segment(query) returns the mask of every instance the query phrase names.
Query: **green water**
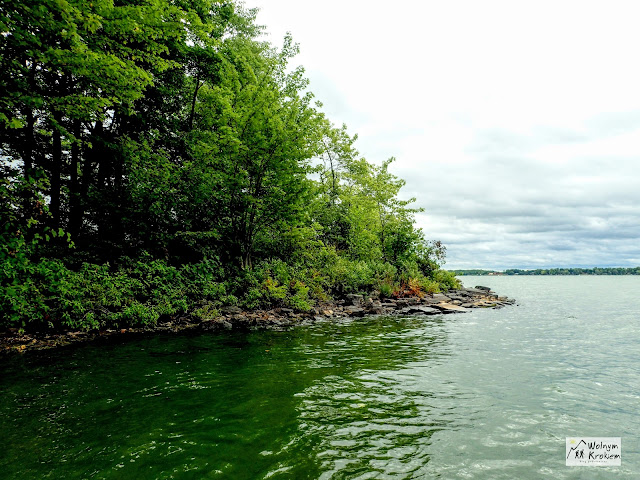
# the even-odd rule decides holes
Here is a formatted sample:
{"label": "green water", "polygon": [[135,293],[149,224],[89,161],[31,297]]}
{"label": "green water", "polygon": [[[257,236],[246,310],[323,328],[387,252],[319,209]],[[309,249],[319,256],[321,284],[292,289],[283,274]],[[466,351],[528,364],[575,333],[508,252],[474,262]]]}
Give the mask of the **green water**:
{"label": "green water", "polygon": [[[496,311],[482,310],[460,315],[428,317],[381,317],[339,322],[321,322],[281,331],[196,335],[162,335],[102,345],[87,345],[59,351],[0,358],[0,478],[23,479],[290,478],[294,479],[437,478],[525,479],[550,478],[640,478],[640,382],[640,277],[529,277],[465,278],[466,285],[487,284],[501,293],[518,298],[520,306]],[[565,436],[622,436],[622,467],[565,467]]]}

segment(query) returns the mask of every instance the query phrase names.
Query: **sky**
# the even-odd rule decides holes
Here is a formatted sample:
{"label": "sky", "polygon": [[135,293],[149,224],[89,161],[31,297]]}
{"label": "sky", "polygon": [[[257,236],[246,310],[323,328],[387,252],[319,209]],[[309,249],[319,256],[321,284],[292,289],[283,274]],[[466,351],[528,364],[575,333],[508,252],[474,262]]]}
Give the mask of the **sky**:
{"label": "sky", "polygon": [[259,7],[258,22],[266,27],[266,39],[278,47],[287,31],[302,50],[293,62],[304,67],[313,92],[334,125],[346,123],[351,134],[358,133],[357,150],[373,164],[395,156],[391,172],[407,181],[401,195],[416,198],[416,205],[425,209],[416,219],[428,239],[441,240],[447,247],[447,269],[484,268],[488,269],[611,266],[634,267],[640,265],[640,37],[638,1],[594,0],[437,0],[378,2],[354,0],[302,2],[298,0],[245,0],[246,8]]}

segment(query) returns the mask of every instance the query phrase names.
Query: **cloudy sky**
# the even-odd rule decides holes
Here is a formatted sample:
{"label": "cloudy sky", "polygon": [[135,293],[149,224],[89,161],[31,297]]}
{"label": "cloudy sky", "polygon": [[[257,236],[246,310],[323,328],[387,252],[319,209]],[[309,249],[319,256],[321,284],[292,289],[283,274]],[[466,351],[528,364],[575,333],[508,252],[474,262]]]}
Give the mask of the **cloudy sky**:
{"label": "cloudy sky", "polygon": [[357,149],[371,162],[397,157],[393,172],[407,181],[403,194],[416,197],[425,212],[416,219],[428,238],[441,240],[448,246],[447,268],[532,268],[562,266],[640,266],[640,37],[638,1],[585,0],[396,0],[390,3],[353,0],[302,2],[298,0],[246,0],[246,7],[259,7],[258,23],[267,26],[268,40],[279,46],[287,30],[302,49],[296,61],[305,68],[315,94],[334,123],[346,123],[352,133],[358,133]]}

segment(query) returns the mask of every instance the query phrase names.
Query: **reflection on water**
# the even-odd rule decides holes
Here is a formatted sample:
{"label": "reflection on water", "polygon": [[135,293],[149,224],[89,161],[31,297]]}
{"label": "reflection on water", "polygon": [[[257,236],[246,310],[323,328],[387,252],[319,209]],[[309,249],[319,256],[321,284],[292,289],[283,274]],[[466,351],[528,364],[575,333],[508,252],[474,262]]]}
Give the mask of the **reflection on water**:
{"label": "reflection on water", "polygon": [[[614,288],[578,277],[573,284],[552,278],[491,278],[495,290],[519,299],[520,307],[443,317],[373,318],[340,322],[321,322],[291,330],[194,336],[165,336],[0,359],[0,473],[11,479],[56,478],[154,479],[159,478],[323,478],[484,478],[633,478],[640,469],[640,452],[637,444],[640,359],[638,353],[640,302],[627,292],[640,286],[640,280],[599,279],[617,283]],[[571,435],[623,437],[623,462],[620,468],[574,469],[564,466],[564,438]],[[586,287],[608,291],[607,300],[586,309],[580,300]]]}

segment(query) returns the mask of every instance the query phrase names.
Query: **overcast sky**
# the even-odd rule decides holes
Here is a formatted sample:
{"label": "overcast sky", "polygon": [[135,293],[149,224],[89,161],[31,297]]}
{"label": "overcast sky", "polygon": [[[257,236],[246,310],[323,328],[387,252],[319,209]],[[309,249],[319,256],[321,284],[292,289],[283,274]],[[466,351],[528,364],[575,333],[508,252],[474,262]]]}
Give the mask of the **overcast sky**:
{"label": "overcast sky", "polygon": [[437,0],[378,2],[359,0],[327,0],[308,2],[297,0],[246,0],[246,7],[259,7],[258,23],[267,26],[268,40],[279,46],[288,30],[302,49],[296,63],[304,66],[313,91],[334,124],[347,123],[350,132],[360,135],[356,147],[369,161],[378,162],[395,155],[394,173],[407,181],[403,195],[414,196],[425,212],[416,219],[428,238],[444,241],[448,249],[447,268],[532,268],[562,266],[640,266],[640,11],[640,1],[585,0]]}

